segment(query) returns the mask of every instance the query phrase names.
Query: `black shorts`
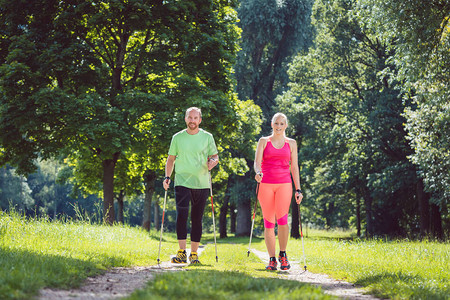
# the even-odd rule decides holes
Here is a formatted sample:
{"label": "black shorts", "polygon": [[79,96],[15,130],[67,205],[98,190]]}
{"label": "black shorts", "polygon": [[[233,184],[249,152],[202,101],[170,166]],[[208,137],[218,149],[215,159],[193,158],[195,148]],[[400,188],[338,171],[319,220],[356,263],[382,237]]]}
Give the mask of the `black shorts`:
{"label": "black shorts", "polygon": [[202,233],[202,219],[206,203],[210,190],[208,189],[193,189],[182,186],[175,186],[175,194],[177,214],[177,222],[176,227],[178,240],[185,240],[187,237],[187,223],[189,211],[189,206],[191,203],[191,241],[196,242],[200,242]]}

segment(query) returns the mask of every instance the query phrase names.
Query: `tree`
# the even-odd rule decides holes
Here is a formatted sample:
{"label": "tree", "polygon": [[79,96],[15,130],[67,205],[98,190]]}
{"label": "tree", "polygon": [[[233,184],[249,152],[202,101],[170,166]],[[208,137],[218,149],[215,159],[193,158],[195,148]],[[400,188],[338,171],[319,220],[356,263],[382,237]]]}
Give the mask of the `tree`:
{"label": "tree", "polygon": [[347,226],[343,220],[348,220],[360,210],[359,199],[364,203],[366,233],[370,235],[377,234],[405,234],[414,224],[414,202],[417,179],[414,166],[406,159],[413,151],[406,142],[403,112],[411,103],[404,100],[399,89],[399,83],[382,71],[396,69],[390,62],[392,54],[386,42],[378,38],[375,31],[361,25],[357,17],[366,12],[355,10],[357,1],[345,0],[316,1],[313,10],[313,24],[317,33],[314,44],[307,54],[296,57],[289,72],[291,80],[290,91],[276,99],[280,106],[290,108],[290,113],[306,123],[297,127],[304,133],[300,154],[303,164],[302,172],[307,179],[307,198],[304,204],[313,210],[326,226]]}
{"label": "tree", "polygon": [[[308,47],[310,40],[310,31],[309,20],[312,2],[308,0],[269,1],[263,0],[242,0],[238,9],[239,25],[242,31],[240,44],[241,48],[237,57],[236,68],[236,88],[240,99],[250,99],[262,109],[262,118],[266,121],[262,123],[262,134],[267,135],[270,129],[270,120],[272,116],[275,96],[285,90],[288,79],[286,72],[288,63],[296,52]],[[254,193],[253,166],[254,153],[250,155],[240,154],[238,156],[245,158],[247,163],[247,171],[243,177],[237,177],[231,181],[230,191],[238,192],[239,199],[229,199],[238,206],[238,218],[237,235],[248,235],[250,231],[250,223],[251,205]],[[258,140],[257,135],[253,139]],[[248,185],[253,187],[248,189]]]}
{"label": "tree", "polygon": [[14,169],[8,166],[6,166],[0,169],[0,210],[6,210],[13,209],[21,211],[25,213],[31,213],[33,210],[35,202],[31,195],[31,190],[27,182],[26,178],[17,174]]}
{"label": "tree", "polygon": [[[441,220],[440,213],[448,215],[450,192],[450,179],[448,175],[450,171],[449,153],[450,139],[448,134],[441,134],[450,130],[450,113],[448,103],[450,78],[448,69],[450,37],[449,30],[450,3],[446,1],[390,1],[360,0],[360,8],[374,12],[363,17],[363,22],[369,27],[377,31],[382,38],[396,41],[391,46],[395,53],[392,60],[398,71],[392,77],[402,82],[402,89],[406,97],[412,97],[415,105],[407,109],[405,114],[409,140],[415,152],[410,155],[410,160],[417,165],[419,174],[424,180],[424,187],[431,195],[431,212],[425,199],[423,216],[427,219],[422,222],[423,231],[431,230],[428,226],[434,226],[434,234],[442,237]],[[437,213],[428,218],[433,211]],[[430,198],[425,194],[422,198]]]}
{"label": "tree", "polygon": [[[289,80],[287,75],[288,63],[297,52],[307,49],[311,42],[310,19],[312,0],[290,0],[286,1],[266,0],[242,0],[238,9],[239,25],[242,30],[241,43],[241,50],[238,54],[236,69],[237,89],[240,99],[251,99],[262,108],[264,119],[270,120],[274,112],[275,99],[276,95],[284,91]],[[271,127],[264,123],[263,134],[268,134]]]}
{"label": "tree", "polygon": [[[9,162],[25,173],[32,171],[32,162],[40,152],[44,159],[59,153],[76,153],[78,158],[101,167],[105,222],[114,222],[114,171],[119,158],[126,153],[136,153],[150,134],[139,129],[141,122],[154,122],[159,112],[164,111],[174,116],[181,103],[192,102],[193,97],[226,121],[229,115],[234,115],[229,100],[229,74],[236,48],[234,43],[237,37],[232,9],[222,1],[127,1],[113,0],[96,2],[81,1],[40,1],[1,2],[4,33],[2,45],[8,45],[8,51],[2,46],[0,74],[2,95],[1,102],[1,163]],[[167,120],[156,125],[163,126]]]}

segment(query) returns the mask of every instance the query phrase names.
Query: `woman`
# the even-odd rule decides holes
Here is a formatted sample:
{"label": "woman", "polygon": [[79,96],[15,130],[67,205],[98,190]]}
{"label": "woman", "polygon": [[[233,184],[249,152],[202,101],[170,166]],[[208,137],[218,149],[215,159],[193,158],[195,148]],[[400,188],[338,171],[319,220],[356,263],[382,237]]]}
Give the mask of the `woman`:
{"label": "woman", "polygon": [[256,174],[255,179],[259,184],[258,198],[261,206],[264,219],[264,225],[265,229],[264,234],[266,246],[270,257],[269,265],[265,268],[268,270],[277,270],[277,261],[275,256],[276,250],[275,251],[276,242],[274,228],[276,219],[278,226],[278,232],[279,246],[280,250],[278,259],[281,271],[290,269],[290,265],[286,253],[286,249],[289,235],[288,216],[289,209],[292,196],[292,186],[291,173],[294,183],[296,201],[299,205],[303,197],[300,187],[300,183],[297,150],[297,144],[295,140],[286,137],[285,131],[288,125],[286,116],[281,113],[276,113],[272,119],[271,125],[273,130],[270,136],[260,138],[257,147],[255,158],[254,169]]}

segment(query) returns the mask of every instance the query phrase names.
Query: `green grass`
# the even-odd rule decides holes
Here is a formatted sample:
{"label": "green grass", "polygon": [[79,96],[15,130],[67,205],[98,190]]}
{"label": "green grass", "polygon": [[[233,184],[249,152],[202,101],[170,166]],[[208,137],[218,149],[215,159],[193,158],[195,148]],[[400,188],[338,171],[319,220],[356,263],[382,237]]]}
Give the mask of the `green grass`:
{"label": "green grass", "polygon": [[309,285],[293,281],[276,278],[279,273],[265,271],[265,263],[261,262],[253,253],[247,258],[247,247],[248,239],[229,239],[218,242],[218,262],[216,262],[214,244],[209,244],[201,254],[200,259],[203,265],[188,266],[185,272],[173,272],[161,273],[155,276],[154,280],[150,281],[145,289],[135,292],[127,300],[153,299],[259,299],[337,299],[328,295],[323,294],[320,289]]}
{"label": "green grass", "polygon": [[[337,279],[342,279],[366,287],[372,294],[393,299],[448,299],[450,292],[450,244],[427,241],[414,241],[400,240],[390,241],[377,239],[367,240],[351,239],[349,234],[341,233],[314,232],[309,232],[309,237],[304,237],[304,241],[306,257],[306,263],[309,271],[328,274]],[[288,246],[288,254],[291,260],[300,261],[303,266],[303,257],[301,240],[290,239]],[[256,243],[255,247],[261,250],[265,250],[264,243]]]}
{"label": "green grass", "polygon": [[[156,264],[159,241],[159,231],[145,232],[139,229],[122,226],[108,226],[92,225],[85,222],[51,222],[47,220],[26,219],[17,215],[0,212],[0,299],[28,299],[36,294],[42,287],[63,288],[77,287],[88,276],[99,274],[112,267]],[[310,230],[304,240],[308,270],[328,274],[337,279],[343,279],[366,287],[375,295],[395,299],[447,299],[450,294],[450,247],[449,243],[405,241],[365,240],[351,239],[349,234],[344,232],[319,232]],[[268,295],[282,299],[296,298],[323,299],[328,297],[318,289],[298,283],[279,279],[280,274],[264,271],[265,264],[252,254],[247,258],[248,238],[231,238],[218,241],[218,264],[215,260],[214,244],[209,244],[200,257],[203,266],[189,266],[186,272],[167,272],[156,276],[144,290],[134,293],[129,299],[162,298],[193,298],[242,299],[263,298]],[[175,236],[172,232],[164,234],[160,260],[166,261],[178,248]],[[300,240],[289,239],[288,254],[291,261],[302,261],[302,245]],[[265,252],[264,240],[254,237],[251,246]],[[204,236],[203,243],[212,243],[212,234]]]}
{"label": "green grass", "polygon": [[[70,222],[51,222],[44,220],[28,220],[14,213],[8,215],[0,211],[0,299],[28,299],[43,287],[66,288],[78,286],[86,277],[99,274],[112,267],[156,264],[159,242],[159,231],[145,232],[139,229],[120,226],[104,226]],[[165,234],[161,255],[161,261],[169,260],[169,253],[175,252],[178,247],[173,234]]]}

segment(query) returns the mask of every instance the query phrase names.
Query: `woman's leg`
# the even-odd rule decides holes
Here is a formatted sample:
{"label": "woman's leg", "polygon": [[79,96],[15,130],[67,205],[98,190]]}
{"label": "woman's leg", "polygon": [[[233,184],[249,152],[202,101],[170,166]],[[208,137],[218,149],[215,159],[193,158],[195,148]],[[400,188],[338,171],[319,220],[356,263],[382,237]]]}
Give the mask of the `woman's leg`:
{"label": "woman's leg", "polygon": [[284,184],[280,184],[277,189],[274,196],[275,200],[275,209],[277,218],[278,228],[278,236],[280,251],[286,251],[289,235],[288,215],[292,197],[292,183],[286,183]]}
{"label": "woman's leg", "polygon": [[278,225],[278,236],[280,251],[286,251],[289,235],[289,228],[288,224],[284,225]]}
{"label": "woman's leg", "polygon": [[275,224],[275,210],[274,191],[274,184],[260,183],[258,197],[261,207],[264,220],[264,225],[265,229],[264,234],[266,246],[270,257],[275,257],[275,250],[276,242],[274,230]]}
{"label": "woman's leg", "polygon": [[276,250],[275,248],[276,244],[276,240],[274,230],[274,228],[265,228],[264,232],[265,242],[269,255],[269,257],[275,257],[276,255]]}

